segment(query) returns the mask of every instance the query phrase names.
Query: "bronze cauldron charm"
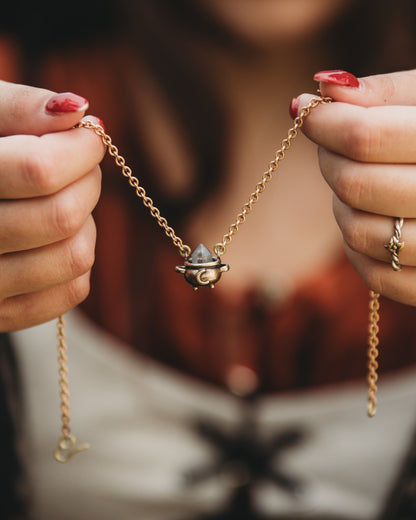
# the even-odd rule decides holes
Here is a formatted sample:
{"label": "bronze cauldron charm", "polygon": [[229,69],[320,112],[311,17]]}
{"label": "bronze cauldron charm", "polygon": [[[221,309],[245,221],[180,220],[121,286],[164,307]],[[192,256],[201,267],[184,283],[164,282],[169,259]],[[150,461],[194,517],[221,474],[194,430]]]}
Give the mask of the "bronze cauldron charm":
{"label": "bronze cauldron charm", "polygon": [[221,263],[221,259],[219,256],[215,256],[201,243],[185,261],[183,266],[177,266],[176,271],[184,275],[186,281],[192,285],[195,291],[202,286],[208,286],[213,289],[215,283],[220,279],[222,273],[229,270],[229,265]]}

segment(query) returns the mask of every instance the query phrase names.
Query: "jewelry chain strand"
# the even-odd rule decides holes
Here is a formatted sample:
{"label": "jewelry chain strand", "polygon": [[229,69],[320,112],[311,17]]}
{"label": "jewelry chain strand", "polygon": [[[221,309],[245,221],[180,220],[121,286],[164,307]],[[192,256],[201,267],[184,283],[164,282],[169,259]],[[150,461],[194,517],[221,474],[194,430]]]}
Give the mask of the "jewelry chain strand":
{"label": "jewelry chain strand", "polygon": [[280,161],[284,159],[286,151],[290,148],[292,141],[298,136],[298,130],[302,127],[304,120],[314,108],[321,104],[329,103],[333,100],[328,97],[316,97],[311,99],[309,103],[301,109],[300,114],[294,119],[294,124],[289,130],[286,138],[282,140],[280,148],[275,153],[275,157],[269,164],[261,179],[255,186],[255,191],[251,193],[248,201],[243,205],[242,210],[237,216],[234,222],[230,226],[227,233],[223,236],[222,241],[214,246],[214,251],[218,256],[222,256],[226,252],[226,247],[231,241],[233,237],[239,230],[240,225],[244,223],[248,214],[252,211],[254,205],[258,200],[260,195],[265,189],[267,184],[272,180],[273,174],[278,169]]}
{"label": "jewelry chain strand", "polygon": [[369,316],[369,327],[368,350],[368,372],[367,376],[368,388],[368,401],[367,412],[369,417],[374,417],[377,409],[377,400],[376,396],[378,375],[377,371],[378,367],[378,362],[377,360],[379,353],[378,347],[379,343],[378,332],[379,334],[379,328],[378,324],[379,320],[379,312],[380,307],[379,298],[379,294],[373,291],[370,291],[370,302],[369,307],[370,311]]}
{"label": "jewelry chain strand", "polygon": [[[332,100],[328,97],[315,97],[303,108],[295,119],[294,124],[289,130],[286,138],[282,139],[281,146],[275,153],[275,157],[269,164],[261,179],[255,187],[255,191],[251,194],[248,201],[243,205],[242,210],[237,216],[234,223],[230,225],[228,231],[223,237],[222,242],[218,243],[214,246],[214,253],[221,257],[225,252],[227,246],[238,231],[240,225],[244,223],[248,214],[252,211],[254,205],[258,200],[259,196],[265,189],[267,183],[272,179],[273,173],[277,170],[280,161],[284,159],[286,151],[290,148],[292,142],[296,137],[298,133],[298,129],[303,125],[304,120],[309,114],[311,110],[323,103],[330,103]],[[154,204],[153,200],[147,195],[146,191],[140,184],[139,180],[134,176],[130,167],[126,165],[125,158],[119,154],[118,148],[113,144],[110,136],[106,134],[102,127],[87,120],[78,123],[76,127],[82,127],[93,130],[102,140],[109,153],[114,159],[116,164],[121,168],[122,174],[126,177],[138,196],[149,210],[151,215],[157,222],[178,249],[182,257],[187,258],[191,252],[191,248],[183,242],[181,238],[177,236],[173,228],[169,226],[167,219],[161,215],[160,211]]]}
{"label": "jewelry chain strand", "polygon": [[59,378],[60,396],[61,422],[61,431],[62,435],[55,450],[54,455],[55,460],[62,463],[68,462],[75,454],[90,448],[88,443],[76,446],[76,439],[72,434],[70,424],[71,417],[69,412],[70,408],[69,399],[70,395],[69,391],[67,347],[65,329],[65,321],[63,316],[59,316],[57,322],[58,357],[59,371],[58,369]]}
{"label": "jewelry chain strand", "polygon": [[154,204],[153,200],[147,195],[146,191],[140,184],[139,180],[134,176],[130,167],[126,165],[125,158],[119,154],[118,148],[113,144],[110,136],[106,134],[102,127],[87,120],[78,123],[75,127],[82,127],[93,130],[102,140],[109,154],[114,158],[116,165],[120,167],[123,175],[127,178],[130,185],[135,190],[136,194],[142,201],[145,207],[147,207],[152,217],[155,218],[158,224],[164,231],[167,237],[171,239],[173,243],[179,250],[182,257],[188,257],[191,251],[190,247],[184,244],[182,239],[177,236],[173,228],[169,226],[167,219],[161,215],[160,211]]}
{"label": "jewelry chain strand", "polygon": [[[287,137],[282,140],[281,146],[275,153],[274,159],[270,162],[260,181],[256,185],[247,202],[243,205],[242,209],[223,237],[221,242],[217,243],[213,248],[216,255],[221,256],[225,253],[226,249],[256,203],[275,173],[288,150],[310,112],[319,105],[332,102],[331,98],[325,97],[314,97],[306,106],[302,108],[288,132]],[[111,138],[101,126],[86,120],[78,123],[75,127],[91,129],[100,137],[108,152],[112,156],[133,189],[167,236],[178,249],[181,256],[185,258],[189,257],[191,250],[176,233],[140,184],[138,178],[134,176],[130,167],[126,165],[124,157],[120,155],[118,149],[112,142]],[[89,448],[87,444],[75,448],[75,437],[71,434],[70,421],[69,389],[67,361],[67,348],[65,334],[65,322],[63,316],[59,316],[57,323],[58,335],[58,351],[60,399],[61,419],[61,429],[62,435],[54,457],[61,462],[66,462],[76,453]],[[368,352],[368,416],[375,416],[377,405],[376,395],[377,389],[378,348],[379,295],[370,290],[370,304]]]}
{"label": "jewelry chain strand", "polygon": [[62,413],[61,418],[62,427],[61,425],[62,438],[67,441],[71,436],[70,422],[69,405],[69,399],[70,395],[68,387],[67,346],[66,341],[64,316],[59,316],[57,323],[58,332],[57,336],[58,342],[58,360],[59,368],[58,372],[59,376],[60,398],[61,402],[60,407]]}

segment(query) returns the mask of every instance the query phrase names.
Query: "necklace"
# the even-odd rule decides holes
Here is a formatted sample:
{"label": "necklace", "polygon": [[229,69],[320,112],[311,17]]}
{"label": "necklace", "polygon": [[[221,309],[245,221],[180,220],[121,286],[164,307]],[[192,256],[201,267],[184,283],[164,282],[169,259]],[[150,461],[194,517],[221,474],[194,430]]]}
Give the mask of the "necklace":
{"label": "necklace", "polygon": [[[75,127],[90,129],[100,137],[108,152],[112,156],[138,197],[179,252],[184,261],[184,265],[176,267],[176,271],[184,276],[185,280],[196,290],[201,287],[207,286],[212,289],[224,273],[229,270],[229,265],[222,262],[221,257],[244,222],[275,173],[306,118],[312,110],[321,104],[331,103],[332,99],[327,97],[313,97],[306,106],[301,109],[286,137],[281,141],[281,145],[248,199],[220,241],[213,246],[212,253],[204,244],[199,244],[193,252],[176,233],[141,185],[111,139],[101,126],[87,120],[79,123]],[[54,455],[57,462],[67,462],[74,455],[89,448],[89,444],[76,445],[76,440],[71,431],[70,424],[67,355],[64,317],[60,316],[57,323],[58,333],[58,351],[61,422],[61,437]],[[378,375],[378,353],[379,293],[370,292],[367,362],[368,371],[367,375],[368,393],[367,415],[373,418],[377,409],[377,400],[376,396]]]}

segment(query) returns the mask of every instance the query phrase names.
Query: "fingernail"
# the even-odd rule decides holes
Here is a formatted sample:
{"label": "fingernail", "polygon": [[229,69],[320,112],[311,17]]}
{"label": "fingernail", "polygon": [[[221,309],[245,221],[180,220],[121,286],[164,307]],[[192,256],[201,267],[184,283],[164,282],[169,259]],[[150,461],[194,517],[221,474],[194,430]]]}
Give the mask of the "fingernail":
{"label": "fingernail", "polygon": [[290,117],[291,115],[292,119],[295,119],[296,118],[298,114],[299,104],[299,100],[297,97],[293,97],[290,103],[289,110]]}
{"label": "fingernail", "polygon": [[84,98],[76,94],[69,92],[54,94],[48,101],[46,105],[46,110],[54,114],[72,113],[84,110],[88,107],[88,101]]}
{"label": "fingernail", "polygon": [[355,88],[359,87],[360,84],[358,79],[352,74],[348,72],[340,70],[332,70],[328,71],[322,71],[315,74],[313,79],[316,81],[328,83],[340,86]]}

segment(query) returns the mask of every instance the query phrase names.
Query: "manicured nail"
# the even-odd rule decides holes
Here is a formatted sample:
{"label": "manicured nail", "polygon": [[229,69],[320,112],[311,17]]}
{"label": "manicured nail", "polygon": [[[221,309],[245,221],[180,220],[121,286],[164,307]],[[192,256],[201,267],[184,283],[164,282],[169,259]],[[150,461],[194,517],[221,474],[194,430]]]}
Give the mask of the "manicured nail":
{"label": "manicured nail", "polygon": [[46,110],[54,114],[72,113],[84,110],[88,107],[88,101],[84,98],[76,94],[69,92],[54,94],[48,101],[46,105]]}
{"label": "manicured nail", "polygon": [[328,83],[340,86],[355,88],[359,87],[359,80],[352,74],[348,72],[340,70],[331,70],[329,71],[322,71],[315,74],[313,79],[316,81]]}
{"label": "manicured nail", "polygon": [[297,97],[293,97],[290,103],[289,110],[290,117],[291,115],[292,119],[295,119],[296,118],[298,114],[299,104],[299,100]]}

